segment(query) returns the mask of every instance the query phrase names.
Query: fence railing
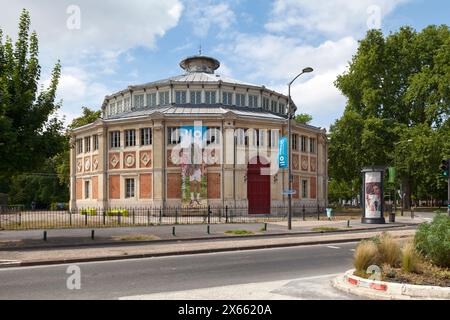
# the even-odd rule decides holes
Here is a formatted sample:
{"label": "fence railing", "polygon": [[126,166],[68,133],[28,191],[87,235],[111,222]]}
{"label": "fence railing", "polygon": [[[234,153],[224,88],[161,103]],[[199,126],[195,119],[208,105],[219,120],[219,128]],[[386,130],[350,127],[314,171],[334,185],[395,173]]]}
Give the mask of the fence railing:
{"label": "fence railing", "polygon": [[[264,210],[256,208],[249,209],[245,206],[203,206],[193,208],[183,207],[115,208],[88,208],[69,211],[49,211],[16,209],[12,210],[5,210],[0,212],[0,230],[23,230],[42,229],[85,228],[128,227],[136,227],[162,225],[193,224],[243,223],[282,221],[288,218],[288,206],[276,206]],[[302,218],[311,217],[319,219],[325,215],[325,207],[314,205],[302,205],[292,207],[293,217]],[[264,214],[252,214],[252,212],[268,212]]]}

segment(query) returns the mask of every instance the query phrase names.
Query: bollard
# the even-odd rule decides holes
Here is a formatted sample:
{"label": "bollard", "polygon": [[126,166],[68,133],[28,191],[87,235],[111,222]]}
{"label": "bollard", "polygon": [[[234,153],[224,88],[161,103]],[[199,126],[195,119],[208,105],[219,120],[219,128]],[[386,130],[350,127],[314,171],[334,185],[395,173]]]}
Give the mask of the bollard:
{"label": "bollard", "polygon": [[303,203],[303,210],[302,208],[303,217],[303,221],[307,220],[306,219],[305,213],[306,213],[305,205]]}
{"label": "bollard", "polygon": [[47,231],[44,231],[43,234],[43,241],[47,241]]}
{"label": "bollard", "polygon": [[350,228],[350,220],[348,220],[347,223],[347,228]]}
{"label": "bollard", "polygon": [[91,240],[94,240],[95,238],[95,230],[91,230]]}
{"label": "bollard", "polygon": [[318,204],[317,207],[317,220],[320,221],[320,208]]}
{"label": "bollard", "polygon": [[162,224],[162,210],[160,207],[159,212],[159,224]]}
{"label": "bollard", "polygon": [[267,229],[267,223],[264,223],[264,230],[266,233]]}
{"label": "bollard", "polygon": [[207,225],[207,233],[209,236],[210,232],[210,225]]}
{"label": "bollard", "polygon": [[172,229],[172,235],[175,236],[176,236],[176,231],[175,227],[176,229],[175,225]]}
{"label": "bollard", "polygon": [[226,219],[226,223],[228,223],[228,206],[226,206],[225,209]]}
{"label": "bollard", "polygon": [[150,212],[151,211],[147,210],[147,226],[150,226]]}
{"label": "bollard", "polygon": [[212,207],[208,206],[208,224],[210,224],[211,216],[211,208]]}

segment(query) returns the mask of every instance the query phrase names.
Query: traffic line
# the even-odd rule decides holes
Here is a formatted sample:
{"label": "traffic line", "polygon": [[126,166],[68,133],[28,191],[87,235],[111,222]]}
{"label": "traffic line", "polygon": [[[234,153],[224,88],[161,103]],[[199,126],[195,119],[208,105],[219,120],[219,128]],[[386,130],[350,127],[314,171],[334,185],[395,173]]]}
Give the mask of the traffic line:
{"label": "traffic line", "polygon": [[336,249],[341,249],[341,247],[331,246],[327,246],[327,248]]}

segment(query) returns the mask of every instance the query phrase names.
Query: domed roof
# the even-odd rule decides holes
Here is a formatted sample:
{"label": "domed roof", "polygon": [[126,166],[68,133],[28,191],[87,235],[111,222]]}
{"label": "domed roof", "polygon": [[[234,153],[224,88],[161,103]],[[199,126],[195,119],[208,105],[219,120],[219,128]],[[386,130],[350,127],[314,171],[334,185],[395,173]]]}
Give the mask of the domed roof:
{"label": "domed roof", "polygon": [[220,67],[220,63],[218,60],[211,57],[200,55],[195,55],[197,56],[192,56],[185,59],[180,62],[180,67],[190,73],[200,72],[213,74],[215,70],[216,70]]}

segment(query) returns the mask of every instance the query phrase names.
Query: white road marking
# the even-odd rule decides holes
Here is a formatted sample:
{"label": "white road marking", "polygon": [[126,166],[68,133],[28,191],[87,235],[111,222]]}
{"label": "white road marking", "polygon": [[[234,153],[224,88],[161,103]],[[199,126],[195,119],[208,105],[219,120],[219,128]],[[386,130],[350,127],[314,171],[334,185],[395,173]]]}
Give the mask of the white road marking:
{"label": "white road marking", "polygon": [[350,251],[355,252],[357,250],[353,249],[350,249]]}
{"label": "white road marking", "polygon": [[342,249],[340,247],[332,246],[327,246],[327,248],[336,249]]}

